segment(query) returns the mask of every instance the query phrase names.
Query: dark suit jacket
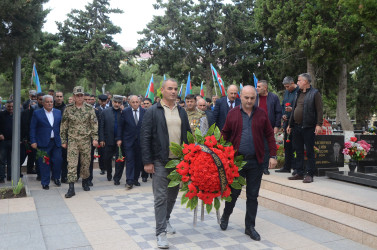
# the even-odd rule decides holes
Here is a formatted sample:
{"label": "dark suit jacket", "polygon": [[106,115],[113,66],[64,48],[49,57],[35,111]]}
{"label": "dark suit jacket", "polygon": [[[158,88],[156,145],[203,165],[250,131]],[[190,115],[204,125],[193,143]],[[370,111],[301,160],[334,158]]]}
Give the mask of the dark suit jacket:
{"label": "dark suit jacket", "polygon": [[53,126],[51,126],[45,113],[45,111],[42,107],[42,109],[36,110],[33,113],[30,126],[30,144],[37,143],[38,147],[47,147],[49,143],[51,135],[51,131],[55,132],[54,133],[54,139],[57,146],[60,147],[61,145],[60,131],[60,127],[62,115],[60,110],[54,109],[53,110],[54,121]]}
{"label": "dark suit jacket", "polygon": [[[104,141],[106,146],[107,145],[111,146],[116,145],[116,140],[114,136],[114,123],[115,121],[114,110],[112,107],[101,111],[100,113],[99,126],[99,142]],[[118,123],[117,127],[119,128],[121,124],[121,110],[119,109],[115,112],[117,112],[117,123]]]}
{"label": "dark suit jacket", "polygon": [[[213,120],[216,124],[217,128],[218,126],[220,130],[221,131],[225,123],[226,118],[228,113],[230,109],[227,101],[227,97],[222,97],[216,101],[216,104],[213,113]],[[241,100],[237,98],[235,101],[235,107],[240,105],[241,101]]]}
{"label": "dark suit jacket", "polygon": [[121,122],[121,126],[118,128],[121,130],[117,133],[119,134],[122,141],[123,146],[128,148],[140,145],[140,132],[144,115],[146,110],[140,107],[139,108],[139,115],[138,124],[135,124],[134,113],[132,107],[127,107],[122,111]]}

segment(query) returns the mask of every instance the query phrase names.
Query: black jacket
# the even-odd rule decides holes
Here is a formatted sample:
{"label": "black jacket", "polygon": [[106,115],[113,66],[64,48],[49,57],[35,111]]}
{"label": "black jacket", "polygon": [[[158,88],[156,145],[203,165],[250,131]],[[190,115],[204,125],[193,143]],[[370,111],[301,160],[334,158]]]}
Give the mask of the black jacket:
{"label": "black jacket", "polygon": [[[140,138],[142,154],[142,158],[144,165],[154,163],[155,160],[159,160],[165,165],[169,160],[169,139],[167,126],[164,111],[164,109],[160,103],[158,103],[148,108],[144,116],[142,125]],[[185,110],[178,105],[178,109],[179,115],[181,119],[181,143],[183,142],[188,143],[187,138],[187,132],[191,132],[187,114]]]}
{"label": "black jacket", "polygon": [[[305,95],[303,111],[303,118],[302,127],[305,128],[311,128],[316,126],[317,122],[317,112],[315,104],[315,96],[318,92],[318,90],[312,87],[310,87],[307,91],[306,95]],[[295,122],[294,117],[294,113],[297,106],[297,100],[302,92],[302,90],[298,90],[297,94],[294,100],[294,103],[291,118],[290,116],[290,121],[289,123],[291,127],[293,126]]]}
{"label": "black jacket", "polygon": [[114,135],[114,124],[115,120],[114,111],[117,112],[117,127],[119,128],[121,125],[121,109],[116,110],[116,111],[111,107],[100,112],[99,127],[99,142],[104,141],[106,146],[107,145],[112,146],[116,145],[116,143]]}

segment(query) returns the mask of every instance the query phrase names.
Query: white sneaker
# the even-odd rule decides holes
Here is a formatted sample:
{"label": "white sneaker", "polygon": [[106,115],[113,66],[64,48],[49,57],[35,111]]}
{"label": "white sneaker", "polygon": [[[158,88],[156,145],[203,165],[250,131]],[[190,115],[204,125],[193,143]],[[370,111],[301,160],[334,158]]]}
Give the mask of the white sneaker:
{"label": "white sneaker", "polygon": [[169,248],[169,244],[167,239],[166,232],[164,232],[160,234],[157,237],[157,244],[158,248],[163,249],[167,249]]}
{"label": "white sneaker", "polygon": [[167,221],[167,228],[166,226],[167,233],[171,234],[175,234],[176,232],[175,228],[172,227],[169,221]]}

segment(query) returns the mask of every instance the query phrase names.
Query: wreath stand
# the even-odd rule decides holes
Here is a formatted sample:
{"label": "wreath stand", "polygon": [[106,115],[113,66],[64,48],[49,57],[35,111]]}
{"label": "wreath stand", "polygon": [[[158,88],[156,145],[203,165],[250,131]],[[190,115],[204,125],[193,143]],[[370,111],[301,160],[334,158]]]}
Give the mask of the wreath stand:
{"label": "wreath stand", "polygon": [[[197,218],[198,210],[198,206],[196,206],[194,210],[193,222],[194,228],[197,224]],[[205,213],[204,203],[205,202],[201,201],[201,221],[204,221],[204,211]],[[220,224],[220,214],[219,210],[216,210],[215,208],[217,219],[217,223]]]}

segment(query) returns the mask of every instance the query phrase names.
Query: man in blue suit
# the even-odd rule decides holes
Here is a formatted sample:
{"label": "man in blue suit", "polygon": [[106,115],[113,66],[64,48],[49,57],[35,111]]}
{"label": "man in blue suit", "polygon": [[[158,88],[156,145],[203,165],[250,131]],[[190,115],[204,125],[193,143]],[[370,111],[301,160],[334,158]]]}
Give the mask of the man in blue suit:
{"label": "man in blue suit", "polygon": [[220,130],[221,131],[225,123],[226,118],[229,111],[233,108],[239,105],[240,105],[241,102],[239,98],[237,98],[238,91],[238,87],[235,85],[230,85],[227,90],[227,98],[226,96],[216,101],[215,107],[213,113],[213,118],[216,125]]}
{"label": "man in blue suit", "polygon": [[[141,155],[140,140],[140,131],[142,124],[143,117],[146,109],[141,108],[138,96],[134,95],[130,97],[129,106],[122,111],[120,131],[119,135],[121,136],[117,142],[119,146],[123,143],[123,148],[125,152],[126,166],[126,189],[132,189],[133,185],[140,186],[138,179],[143,166],[142,161]],[[147,179],[149,175],[145,172],[143,172],[142,177],[144,183]],[[117,176],[122,175],[123,169],[122,171],[114,174]]]}
{"label": "man in blue suit", "polygon": [[62,156],[60,132],[61,115],[61,111],[53,108],[53,97],[49,95],[45,95],[43,98],[43,108],[33,112],[30,128],[30,137],[31,147],[46,152],[50,160],[49,164],[44,163],[42,158],[38,158],[40,169],[42,189],[48,190],[50,181],[50,166],[51,162],[53,164],[52,175],[54,182],[57,186],[61,186],[60,179]]}

